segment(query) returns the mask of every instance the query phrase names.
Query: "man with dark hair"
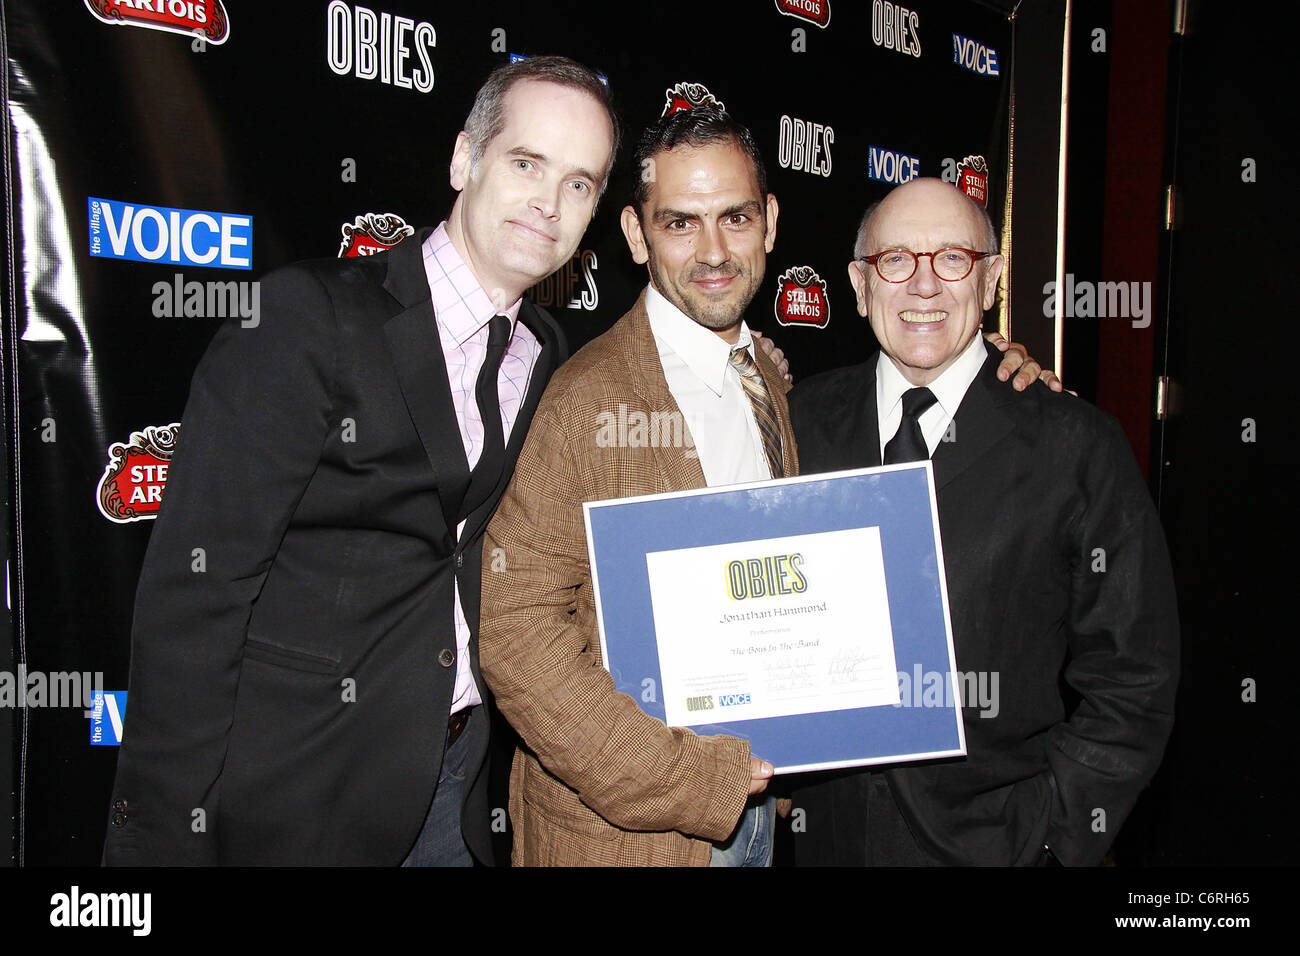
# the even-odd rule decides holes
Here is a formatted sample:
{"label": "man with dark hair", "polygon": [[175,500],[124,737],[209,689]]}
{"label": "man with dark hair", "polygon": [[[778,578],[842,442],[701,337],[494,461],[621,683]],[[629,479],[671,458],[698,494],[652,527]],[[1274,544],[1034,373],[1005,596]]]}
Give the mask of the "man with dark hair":
{"label": "man with dark hair", "polygon": [[1160,523],[1125,437],[1114,420],[1080,400],[1037,386],[1018,393],[995,380],[996,355],[978,336],[981,317],[993,304],[1003,261],[986,214],[957,189],[936,179],[920,179],[896,188],[864,218],[849,268],[860,314],[868,318],[882,351],[864,364],[807,379],[791,395],[791,410],[805,473],[932,459],[957,669],[997,695],[990,701],[965,701],[966,758],[890,768],[809,775],[795,796],[807,823],[794,842],[799,865],[1097,864],[1159,763],[1171,726],[1178,661],[1178,625],[1171,572]]}
{"label": "man with dark hair", "polygon": [[105,849],[108,864],[266,864],[465,865],[490,858],[485,691],[477,660],[482,534],[511,472],[545,383],[567,354],[561,330],[523,292],[572,257],[608,179],[619,131],[604,85],[585,67],[559,57],[537,57],[501,68],[485,84],[455,145],[449,180],[458,194],[447,221],[371,258],[304,261],[262,279],[263,316],[253,330],[231,323],[219,331],[195,374],[180,441],[141,577],[135,612],[130,697]]}
{"label": "man with dark hair", "polygon": [[[554,377],[539,408],[510,486],[488,531],[488,548],[503,554],[503,566],[484,573],[482,668],[500,708],[524,741],[514,760],[510,798],[515,864],[765,865],[770,859],[772,802],[746,802],[765,788],[773,768],[749,751],[748,741],[726,736],[702,737],[647,716],[630,696],[617,692],[601,661],[582,510],[583,502],[795,475],[799,466],[781,376],[755,347],[742,314],[760,285],[776,235],[778,201],[766,191],[762,160],[748,131],[723,112],[698,109],[674,114],[645,132],[635,154],[639,178],[633,203],[622,211],[621,222],[633,259],[648,268],[649,287],[611,330],[587,345]],[[666,431],[682,441],[601,442],[597,423],[605,414],[630,420],[639,413],[652,422],[677,424]]]}

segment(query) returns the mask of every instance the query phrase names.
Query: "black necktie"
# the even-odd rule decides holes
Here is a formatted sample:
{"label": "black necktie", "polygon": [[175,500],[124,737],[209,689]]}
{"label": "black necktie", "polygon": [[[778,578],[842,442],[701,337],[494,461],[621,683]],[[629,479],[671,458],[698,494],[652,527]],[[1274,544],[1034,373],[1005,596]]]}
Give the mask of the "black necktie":
{"label": "black necktie", "polygon": [[936,398],[927,387],[916,387],[906,391],[902,396],[903,414],[898,430],[894,436],[886,445],[884,451],[884,464],[905,463],[927,459],[929,454],[919,423],[919,417],[936,402]]}
{"label": "black necktie", "polygon": [[490,320],[486,355],[477,379],[475,394],[484,430],[482,451],[471,475],[471,483],[466,495],[465,514],[472,513],[493,491],[504,465],[504,440],[497,381],[502,359],[507,347],[511,330],[509,318],[498,314]]}

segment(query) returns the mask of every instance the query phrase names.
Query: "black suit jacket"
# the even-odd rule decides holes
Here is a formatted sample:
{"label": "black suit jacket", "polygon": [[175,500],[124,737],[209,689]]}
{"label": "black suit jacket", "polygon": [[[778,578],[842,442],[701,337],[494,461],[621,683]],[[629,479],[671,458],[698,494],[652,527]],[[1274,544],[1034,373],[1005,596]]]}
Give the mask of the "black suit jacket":
{"label": "black suit jacket", "polygon": [[[136,599],[128,702],[105,850],[109,864],[399,864],[423,823],[440,766],[455,674],[454,581],[472,632],[472,670],[485,695],[477,657],[482,535],[508,480],[544,385],[567,353],[561,332],[547,314],[525,300],[519,315],[543,343],[523,407],[512,429],[504,474],[489,501],[469,516],[458,544],[456,510],[470,475],[456,421],[420,250],[425,232],[373,257],[303,262],[275,271],[261,281],[261,322],[253,329],[232,321],[218,332],[195,374],[160,513],[151,537]],[[491,858],[485,764],[488,720],[471,721],[471,769],[462,821],[465,840],[479,859]]]}
{"label": "black suit jacket", "polygon": [[[997,716],[983,716],[976,705],[963,709],[968,754],[964,759],[909,765],[886,771],[893,797],[922,850],[948,864],[1026,864],[1040,861],[1045,841],[1064,864],[1098,863],[1161,759],[1172,722],[1179,640],[1172,575],[1160,522],[1124,435],[1113,418],[1070,395],[1056,394],[1037,382],[1022,394],[995,378],[1000,353],[988,345],[989,356],[956,412],[953,428],[932,454],[957,668],[998,675]],[[875,355],[867,363],[808,379],[790,395],[803,473],[880,465]],[[807,808],[807,830],[795,842],[799,863],[855,863],[862,850],[846,837],[865,828],[842,774],[806,777],[796,805]]]}

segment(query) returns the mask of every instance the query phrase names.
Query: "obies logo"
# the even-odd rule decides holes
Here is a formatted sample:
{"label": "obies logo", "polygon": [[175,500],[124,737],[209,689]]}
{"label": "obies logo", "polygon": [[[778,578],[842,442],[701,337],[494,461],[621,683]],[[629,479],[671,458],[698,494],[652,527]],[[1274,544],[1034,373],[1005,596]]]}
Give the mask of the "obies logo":
{"label": "obies logo", "polygon": [[222,0],[84,0],[87,9],[102,22],[115,25],[128,25],[192,36],[201,36],[205,42],[217,45],[224,43],[229,35],[229,21]]}
{"label": "obies logo", "polygon": [[132,432],[128,443],[113,443],[108,450],[109,461],[98,486],[96,496],[98,508],[104,517],[116,523],[126,523],[155,518],[160,507],[170,461],[179,435],[180,422],[164,426],[150,426],[140,432]]}
{"label": "obies logo", "polygon": [[782,168],[791,168],[828,178],[831,172],[832,162],[830,148],[834,140],[834,132],[831,126],[782,115],[779,128],[778,159]]}
{"label": "obies logo", "polygon": [[342,237],[338,257],[354,257],[367,256],[386,251],[414,233],[414,229],[396,214],[367,213],[356,217],[353,223],[341,225]]}
{"label": "obies logo", "polygon": [[370,80],[376,79],[385,84],[426,93],[433,89],[435,80],[432,57],[436,44],[436,31],[431,23],[381,11],[377,13],[367,7],[358,5],[354,9],[341,0],[332,0],[326,9],[327,63],[335,74]]}
{"label": "obies logo", "polygon": [[689,711],[697,711],[714,709],[714,701],[710,694],[705,696],[696,696],[686,698],[686,709]]}
{"label": "obies logo", "polygon": [[885,0],[873,0],[871,22],[871,32],[873,44],[914,57],[921,57],[921,44],[919,38],[919,18],[917,12]]}
{"label": "obies logo", "polygon": [[[528,295],[535,304],[544,307],[592,311],[598,306],[599,295],[594,273],[599,266],[594,250],[586,249],[577,252],[558,270],[529,289]],[[579,286],[580,279],[584,285]]]}
{"label": "obies logo", "polygon": [[957,186],[973,200],[983,206],[987,206],[987,199],[989,167],[984,157],[980,155],[971,155],[963,158],[957,165]]}
{"label": "obies logo", "polygon": [[724,566],[727,593],[730,599],[737,601],[754,598],[805,593],[808,587],[807,577],[803,572],[804,557],[801,552],[749,559],[728,561]]}
{"label": "obies logo", "polygon": [[661,119],[682,110],[687,110],[700,107],[709,107],[725,113],[725,105],[719,100],[702,84],[686,82],[680,82],[665,92],[666,100]]}
{"label": "obies logo", "polygon": [[829,0],[775,0],[776,8],[781,14],[796,17],[815,24],[820,28],[825,28],[829,23],[831,12]]}
{"label": "obies logo", "polygon": [[829,321],[829,304],[825,279],[821,279],[811,266],[796,266],[788,269],[778,279],[778,287],[774,308],[776,319],[783,326],[808,326],[825,329]]}

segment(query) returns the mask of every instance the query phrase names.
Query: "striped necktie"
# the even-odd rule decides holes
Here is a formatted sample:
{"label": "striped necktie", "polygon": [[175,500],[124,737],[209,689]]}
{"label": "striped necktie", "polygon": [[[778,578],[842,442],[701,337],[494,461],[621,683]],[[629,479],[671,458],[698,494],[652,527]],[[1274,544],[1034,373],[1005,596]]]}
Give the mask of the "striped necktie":
{"label": "striped necktie", "polygon": [[770,396],[754,360],[744,347],[731,351],[729,362],[738,372],[742,386],[750,401],[756,423],[759,429],[772,478],[783,478],[782,440]]}

